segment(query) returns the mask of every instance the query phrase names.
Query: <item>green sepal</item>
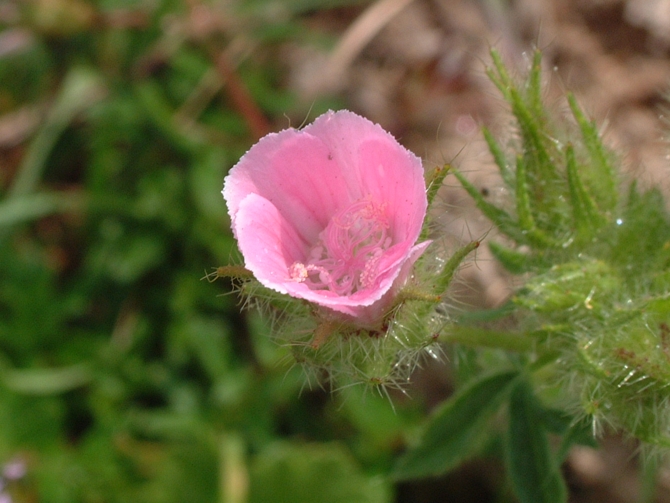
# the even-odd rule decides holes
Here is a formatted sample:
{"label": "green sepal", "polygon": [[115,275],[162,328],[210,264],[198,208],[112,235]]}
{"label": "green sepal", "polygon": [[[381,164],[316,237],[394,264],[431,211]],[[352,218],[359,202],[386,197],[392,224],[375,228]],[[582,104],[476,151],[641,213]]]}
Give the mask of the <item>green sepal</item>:
{"label": "green sepal", "polygon": [[430,208],[438,191],[441,187],[445,178],[448,174],[451,169],[451,165],[446,164],[443,166],[437,166],[433,171],[427,183],[427,195],[428,207]]}
{"label": "green sepal", "polygon": [[478,452],[486,436],[486,424],[494,415],[507,397],[511,385],[519,375],[517,371],[506,371],[482,378],[466,387],[446,402],[430,417],[418,444],[400,458],[392,473],[392,477],[398,480],[403,480],[440,475],[455,467]]}
{"label": "green sepal", "polygon": [[666,209],[666,202],[659,189],[654,189],[644,192],[640,192],[635,183],[632,183],[623,213],[614,223],[612,235],[614,239],[610,260],[626,275],[633,281],[639,281],[640,277],[650,272],[655,275],[664,270],[668,269],[670,265],[670,217]]}
{"label": "green sepal", "polygon": [[535,223],[532,212],[526,168],[523,157],[519,155],[516,161],[516,207],[519,226],[522,231],[526,233],[535,230]]}
{"label": "green sepal", "polygon": [[549,203],[548,198],[548,194],[543,194],[539,191],[546,192],[544,189],[551,183],[558,179],[558,174],[547,149],[544,140],[546,133],[540,130],[538,120],[527,107],[522,97],[517,89],[514,87],[510,90],[512,111],[518,122],[521,131],[524,147],[524,156],[530,161],[529,165],[536,167],[537,170],[529,173],[533,178],[532,182],[537,193],[537,198],[538,202]]}
{"label": "green sepal", "polygon": [[531,385],[526,380],[519,380],[512,390],[510,404],[510,420],[507,444],[507,463],[510,480],[520,503],[565,503],[567,499],[567,490],[554,457],[551,452],[544,423],[541,419],[541,407],[533,393]]}
{"label": "green sepal", "polygon": [[436,295],[440,295],[445,292],[452,280],[456,271],[467,255],[478,248],[480,244],[480,241],[471,241],[454,252],[441,270],[434,279],[431,290]]}
{"label": "green sepal", "polygon": [[554,227],[561,218],[561,212],[556,206],[559,202],[561,178],[551,155],[552,143],[545,129],[546,118],[541,99],[540,70],[540,53],[536,51],[525,95],[521,93],[509,75],[497,51],[491,50],[494,69],[488,69],[487,74],[502,93],[506,101],[510,104],[520,130],[523,156],[527,171],[528,192],[534,201],[536,214],[543,213],[550,218],[546,222]]}
{"label": "green sepal", "polygon": [[431,209],[436,196],[450,170],[450,166],[446,164],[443,166],[436,166],[427,182],[427,189],[426,194],[428,206],[428,211],[421,230],[419,241],[420,243],[428,239],[430,234],[430,228],[432,221],[430,210]]}

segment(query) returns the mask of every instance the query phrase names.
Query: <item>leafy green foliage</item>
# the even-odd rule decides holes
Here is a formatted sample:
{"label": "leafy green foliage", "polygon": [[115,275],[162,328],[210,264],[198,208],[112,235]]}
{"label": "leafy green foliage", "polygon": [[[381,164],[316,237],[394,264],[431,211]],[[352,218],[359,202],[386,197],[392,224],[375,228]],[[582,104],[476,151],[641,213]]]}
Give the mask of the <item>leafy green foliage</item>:
{"label": "leafy green foliage", "polygon": [[510,404],[510,417],[508,439],[508,469],[514,489],[521,503],[562,503],[567,501],[567,491],[554,458],[551,453],[545,428],[543,422],[537,420],[540,413],[539,406],[533,394],[531,386],[526,381],[521,381],[512,389]]}
{"label": "leafy green foliage", "polygon": [[457,466],[477,453],[487,435],[487,424],[508,396],[508,392],[518,375],[514,370],[484,377],[466,387],[444,404],[430,418],[422,435],[419,444],[400,458],[393,473],[394,477],[398,479],[416,478],[439,475]]}
{"label": "leafy green foliage", "polygon": [[[6,151],[0,183],[0,463],[19,455],[29,471],[14,501],[87,502],[340,501],[391,502],[390,470],[399,479],[440,475],[479,453],[487,438],[499,440],[493,420],[508,421],[504,453],[512,486],[521,501],[564,501],[565,491],[557,468],[573,443],[588,443],[602,423],[610,423],[654,445],[669,447],[670,321],[670,216],[659,191],[641,192],[633,183],[622,197],[615,162],[573,97],[568,98],[576,126],[567,133],[554,126],[541,101],[540,55],[536,53],[527,83],[518,87],[494,52],[491,75],[518,121],[518,148],[510,154],[487,130],[484,136],[512,198],[502,208],[491,203],[457,171],[453,173],[509,242],[491,244],[492,252],[510,272],[527,274],[527,281],[505,308],[457,323],[437,305],[463,258],[480,244],[475,241],[419,268],[431,291],[407,291],[392,340],[371,339],[362,352],[354,337],[340,345],[279,347],[267,337],[269,325],[252,311],[239,312],[238,300],[254,293],[273,313],[274,329],[281,329],[287,303],[252,283],[214,285],[201,279],[212,266],[232,262],[236,253],[220,191],[224,174],[261,132],[285,125],[284,114],[296,101],[284,88],[276,41],[327,38],[302,23],[299,15],[324,6],[315,0],[243,2],[217,35],[193,32],[184,2],[37,0],[19,12],[20,23],[1,27],[19,37],[20,45],[0,56],[0,113],[38,117]],[[379,384],[403,385],[419,357],[399,358],[407,345],[434,350],[438,340],[454,343],[458,377],[467,385],[428,419],[419,442],[396,462],[395,457],[420,420],[422,405],[396,400],[394,411]],[[306,388],[303,373],[292,365],[310,358],[315,381],[335,355],[353,358],[347,363],[367,378],[371,388],[344,387],[333,397]],[[551,387],[533,390],[535,380],[560,384],[573,416],[544,405],[560,393]],[[428,189],[431,201],[449,170],[436,172]],[[221,75],[216,56],[230,57],[231,74]],[[499,327],[489,325],[513,312],[512,323]],[[229,41],[249,43],[229,52]],[[552,451],[547,435],[561,437]],[[299,334],[316,329],[306,321]],[[308,321],[308,306],[296,312]],[[314,115],[328,104],[316,101]],[[401,378],[386,378],[401,368]],[[282,13],[268,20],[267,11]]]}
{"label": "leafy green foliage", "polygon": [[269,447],[263,455],[259,456],[251,469],[251,489],[249,503],[309,503],[317,501],[327,503],[345,502],[360,503],[382,503],[390,501],[390,491],[382,478],[366,478],[360,474],[344,449],[336,444],[312,445],[303,445],[280,444]]}
{"label": "leafy green foliage", "polygon": [[513,298],[523,333],[536,339],[536,368],[552,363],[553,380],[568,384],[562,390],[563,399],[582,412],[577,423],[590,422],[592,431],[599,432],[602,424],[610,424],[652,444],[662,446],[670,445],[667,435],[670,419],[670,362],[666,350],[670,312],[667,272],[670,256],[670,217],[663,197],[655,188],[644,192],[631,182],[627,196],[622,195],[614,158],[604,147],[593,122],[588,120],[572,95],[567,99],[576,123],[572,130],[553,126],[540,98],[540,55],[537,51],[526,84],[519,87],[509,75],[497,53],[493,51],[493,67],[487,72],[508,102],[519,127],[519,139],[512,160],[488,131],[485,138],[511,196],[508,206],[499,207],[488,202],[477,189],[460,174],[456,175],[480,208],[515,245],[491,243],[491,251],[511,273],[531,273]]}

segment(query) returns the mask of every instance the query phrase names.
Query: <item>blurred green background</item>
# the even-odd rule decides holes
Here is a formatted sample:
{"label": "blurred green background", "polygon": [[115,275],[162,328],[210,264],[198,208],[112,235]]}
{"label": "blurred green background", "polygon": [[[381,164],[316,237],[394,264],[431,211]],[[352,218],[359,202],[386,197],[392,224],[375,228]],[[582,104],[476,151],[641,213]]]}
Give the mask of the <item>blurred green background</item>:
{"label": "blurred green background", "polygon": [[312,0],[272,3],[258,0],[210,4],[193,1],[75,0],[0,2],[0,322],[0,464],[17,462],[26,468],[23,477],[5,476],[4,493],[16,502],[391,502],[394,490],[382,476],[402,445],[407,428],[419,422],[421,400],[393,408],[387,399],[361,389],[349,389],[335,395],[324,389],[310,389],[287,352],[269,340],[267,328],[254,312],[241,312],[229,283],[204,279],[217,266],[238,260],[221,191],[225,173],[259,136],[343,104],[333,97],[300,102],[288,88],[279,49],[284,43],[332,45],[335,37],[306,23],[315,11],[336,6]]}
{"label": "blurred green background", "polygon": [[[486,124],[505,141],[510,135],[505,105],[483,74],[490,47],[497,46],[515,70],[524,71],[531,46],[541,46],[554,77],[546,93],[549,102],[569,88],[582,97],[597,121],[607,117],[609,132],[635,166],[644,165],[649,183],[667,186],[667,144],[657,141],[661,124],[657,108],[670,77],[670,19],[658,16],[650,0],[13,0],[0,0],[0,501],[28,502],[423,503],[500,503],[513,501],[495,456],[469,464],[448,477],[421,484],[392,484],[386,476],[395,459],[416,437],[426,413],[456,385],[486,366],[464,348],[447,348],[449,362],[433,372],[416,372],[407,397],[398,391],[389,399],[363,387],[332,391],[328,385],[308,387],[302,369],[268,337],[270,327],[253,311],[241,311],[230,282],[206,280],[216,267],[239,260],[221,193],[224,175],[261,135],[307,122],[328,109],[348,108],[380,123],[432,167],[451,161],[474,178],[482,194],[499,194],[478,126]],[[566,462],[571,486],[590,488],[572,493],[572,501],[628,501],[631,449],[612,454],[580,451]],[[495,306],[509,296],[509,283],[481,246],[477,266],[466,269],[457,308],[468,302]],[[485,235],[491,223],[474,215],[474,204],[449,183],[441,196],[445,210],[441,230],[448,239]],[[594,456],[605,466],[594,479]],[[487,453],[502,452],[494,440]],[[590,498],[593,486],[604,496]]]}

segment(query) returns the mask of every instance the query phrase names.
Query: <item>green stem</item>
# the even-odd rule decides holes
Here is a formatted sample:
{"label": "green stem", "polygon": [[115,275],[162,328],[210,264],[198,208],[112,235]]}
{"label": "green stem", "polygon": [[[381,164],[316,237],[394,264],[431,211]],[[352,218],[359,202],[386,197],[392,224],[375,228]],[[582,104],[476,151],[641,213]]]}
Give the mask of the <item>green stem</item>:
{"label": "green stem", "polygon": [[655,500],[659,467],[659,460],[654,456],[649,456],[648,458],[643,460],[642,469],[640,503],[653,503]]}
{"label": "green stem", "polygon": [[254,274],[243,266],[239,265],[227,265],[218,267],[216,271],[216,279],[229,277],[236,278],[252,278]]}

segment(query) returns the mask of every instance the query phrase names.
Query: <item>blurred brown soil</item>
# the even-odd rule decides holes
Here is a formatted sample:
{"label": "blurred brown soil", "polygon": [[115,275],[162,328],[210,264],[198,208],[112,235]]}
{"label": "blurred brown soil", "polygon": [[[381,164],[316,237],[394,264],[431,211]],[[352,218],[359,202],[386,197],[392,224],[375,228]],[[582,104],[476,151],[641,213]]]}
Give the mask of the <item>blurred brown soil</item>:
{"label": "blurred brown soil", "polygon": [[[478,128],[485,124],[503,139],[511,139],[514,133],[506,107],[485,74],[491,46],[499,49],[510,68],[523,76],[534,47],[544,52],[546,101],[558,118],[567,116],[563,95],[566,90],[574,92],[585,111],[600,124],[607,144],[619,153],[626,170],[644,186],[658,185],[670,190],[664,111],[670,75],[670,0],[379,0],[366,6],[315,13],[305,21],[333,34],[338,41],[332,50],[298,47],[286,48],[291,85],[307,104],[316,96],[336,91],[354,110],[381,124],[424,160],[426,170],[449,161],[463,171],[494,201],[505,196]],[[635,446],[609,437],[601,449],[575,448],[565,466],[574,502],[628,503],[638,501],[641,489]],[[491,307],[502,303],[513,288],[483,247],[479,249],[475,266],[464,270],[463,301]],[[491,225],[478,214],[462,191],[448,182],[443,194],[444,210],[441,220],[444,231],[455,239],[483,236]],[[670,501],[670,472],[660,472],[657,502]]]}

